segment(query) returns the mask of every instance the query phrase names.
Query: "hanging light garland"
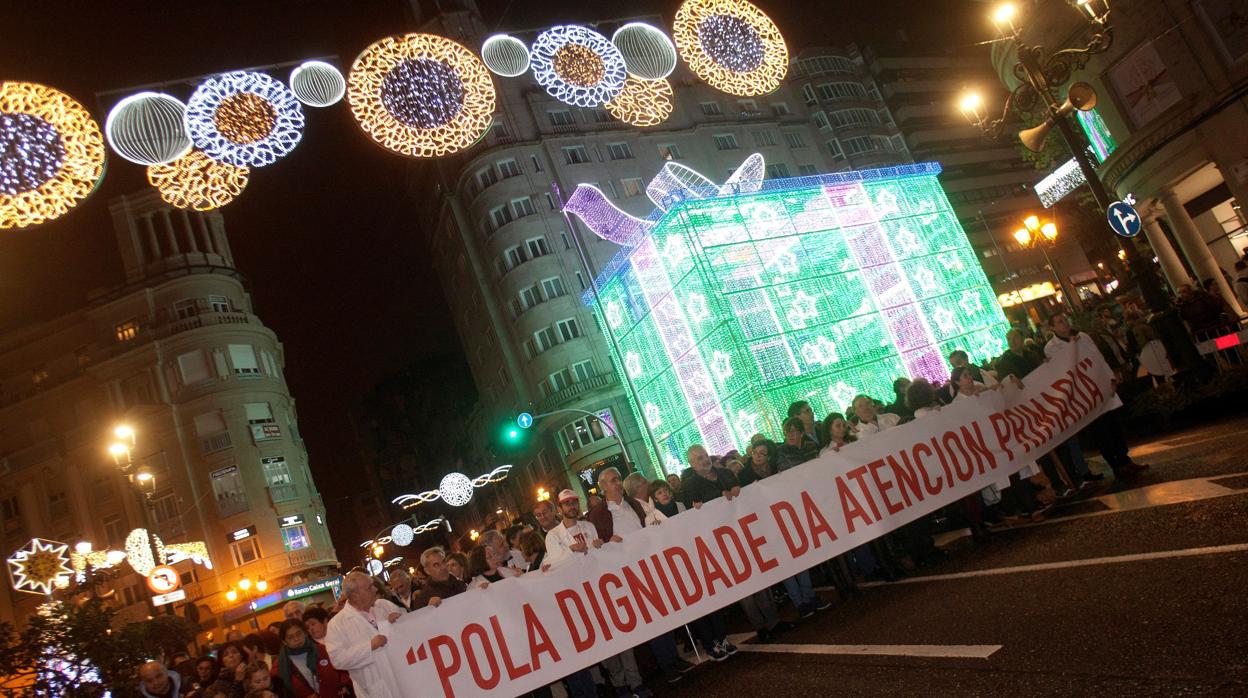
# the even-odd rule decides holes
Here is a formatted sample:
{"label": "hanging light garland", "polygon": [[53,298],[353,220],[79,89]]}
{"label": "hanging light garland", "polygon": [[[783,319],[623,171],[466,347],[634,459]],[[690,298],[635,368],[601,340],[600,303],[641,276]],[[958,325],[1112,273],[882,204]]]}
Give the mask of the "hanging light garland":
{"label": "hanging light garland", "polygon": [[675,42],[680,54],[698,77],[717,89],[738,96],[757,96],[776,90],[787,73],[789,54],[782,35],[773,21],[760,9],[746,0],[686,0],[678,9],[673,27]]}
{"label": "hanging light garland", "polygon": [[487,38],[482,44],[481,55],[482,59],[487,68],[496,74],[505,77],[516,77],[526,73],[530,65],[530,53],[528,47],[518,38],[503,34],[497,34]]}
{"label": "hanging light garland", "polygon": [[355,61],[348,78],[348,100],[355,118],[370,137],[385,148],[412,157],[435,157],[454,153],[471,145],[481,138],[491,124],[496,101],[494,87],[488,71],[480,59],[461,44],[440,36],[429,34],[408,34],[383,39],[368,47]]}
{"label": "hanging light garland", "polygon": [[658,80],[667,78],[674,71],[677,61],[676,49],[670,38],[660,29],[648,24],[639,22],[632,22],[619,27],[610,39],[620,52],[629,75],[646,80]]}
{"label": "hanging light garland", "polygon": [[113,151],[128,161],[143,165],[155,165],[169,163],[185,155],[192,147],[185,125],[186,106],[179,100],[167,94],[151,92],[143,92],[124,98],[110,111],[105,123],[105,135]]}
{"label": "hanging light garland", "polygon": [[613,99],[605,104],[605,108],[616,118],[628,124],[642,128],[658,125],[667,119],[673,112],[673,90],[668,80],[642,80],[631,76],[626,79],[623,90]]}
{"label": "hanging light garland", "polygon": [[320,61],[305,62],[293,69],[289,78],[289,86],[296,97],[305,105],[321,108],[331,106],[342,100],[346,90],[346,82],[341,72],[333,65]]}
{"label": "hanging light garland", "polygon": [[3,82],[0,86],[0,228],[22,228],[40,224],[62,216],[88,196],[98,184],[104,172],[105,147],[100,128],[81,104],[63,92],[37,83]]}
{"label": "hanging light garland", "polygon": [[164,201],[179,208],[200,211],[208,211],[222,207],[232,202],[245,188],[249,179],[249,168],[236,166],[214,160],[199,151],[193,151],[173,162],[163,165],[152,165],[147,168],[148,181],[160,194]]}
{"label": "hanging light garland", "polygon": [[512,466],[508,463],[497,467],[490,472],[472,479],[460,472],[452,472],[443,477],[437,489],[415,494],[402,495],[392,500],[392,503],[408,508],[424,503],[442,500],[453,506],[462,506],[470,501],[474,489],[500,481],[506,478]]}
{"label": "hanging light garland", "polygon": [[187,104],[186,121],[190,137],[195,146],[213,159],[241,167],[260,167],[268,165],[292,151],[301,138],[305,121],[302,106],[291,90],[282,83],[263,73],[236,70],[207,80],[197,88]]}
{"label": "hanging light garland", "polygon": [[585,27],[570,25],[560,25],[548,29],[538,36],[532,48],[532,66],[536,79],[550,95],[567,104],[586,108],[601,106],[616,96],[623,88],[626,75],[624,60],[619,50],[603,35]]}

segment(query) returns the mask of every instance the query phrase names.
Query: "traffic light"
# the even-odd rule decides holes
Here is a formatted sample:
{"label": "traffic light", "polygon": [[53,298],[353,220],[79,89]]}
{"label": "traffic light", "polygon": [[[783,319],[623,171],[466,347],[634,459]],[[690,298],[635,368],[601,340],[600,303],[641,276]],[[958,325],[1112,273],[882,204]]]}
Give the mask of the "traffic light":
{"label": "traffic light", "polygon": [[[509,417],[499,425],[496,431],[496,441],[500,450],[508,452],[521,452],[530,444],[533,435],[530,430],[521,426],[525,422],[521,418],[527,416],[527,412],[520,415]],[[531,417],[528,421],[531,425]]]}

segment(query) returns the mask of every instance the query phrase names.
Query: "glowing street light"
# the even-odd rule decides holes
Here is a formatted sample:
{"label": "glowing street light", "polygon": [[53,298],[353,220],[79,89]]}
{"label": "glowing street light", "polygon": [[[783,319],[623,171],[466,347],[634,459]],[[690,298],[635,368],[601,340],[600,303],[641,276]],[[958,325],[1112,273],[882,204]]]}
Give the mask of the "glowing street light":
{"label": "glowing street light", "polygon": [[86,555],[91,552],[93,548],[92,544],[88,541],[81,541],[76,544],[74,549],[78,554],[82,555]]}
{"label": "glowing street light", "polygon": [[114,435],[118,440],[123,442],[128,441],[132,446],[135,442],[136,438],[136,432],[130,425],[124,424],[120,424],[115,426],[113,431]]}
{"label": "glowing street light", "polygon": [[231,588],[225,593],[227,600],[231,603],[236,602],[238,597],[238,593],[235,589]]}
{"label": "glowing street light", "polygon": [[1017,35],[1017,30],[1013,22],[1013,20],[1017,14],[1017,7],[1011,3],[1004,3],[997,6],[993,13],[992,20],[1001,34]]}
{"label": "glowing street light", "polygon": [[383,545],[377,544],[372,548],[372,552],[375,558],[379,559],[383,556],[385,551]]}
{"label": "glowing street light", "polygon": [[959,102],[959,108],[965,118],[967,118],[974,126],[981,126],[987,117],[984,111],[984,101],[982,97],[979,93],[969,91],[964,93]]}
{"label": "glowing street light", "polygon": [[247,577],[243,577],[239,580],[238,585],[242,590],[246,591],[250,589],[252,585],[252,581]]}

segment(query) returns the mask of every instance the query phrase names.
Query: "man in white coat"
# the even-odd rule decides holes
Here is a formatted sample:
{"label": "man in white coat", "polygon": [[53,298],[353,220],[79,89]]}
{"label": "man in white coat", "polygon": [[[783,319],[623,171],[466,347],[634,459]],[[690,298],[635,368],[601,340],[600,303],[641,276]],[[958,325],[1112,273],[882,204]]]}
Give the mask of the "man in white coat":
{"label": "man in white coat", "polygon": [[355,571],[346,575],[341,589],[347,601],[339,613],[330,620],[324,642],[331,662],[336,669],[348,671],[358,698],[397,698],[400,694],[384,650],[387,640],[385,632],[403,613],[401,609],[390,602],[379,598],[371,578],[363,572]]}

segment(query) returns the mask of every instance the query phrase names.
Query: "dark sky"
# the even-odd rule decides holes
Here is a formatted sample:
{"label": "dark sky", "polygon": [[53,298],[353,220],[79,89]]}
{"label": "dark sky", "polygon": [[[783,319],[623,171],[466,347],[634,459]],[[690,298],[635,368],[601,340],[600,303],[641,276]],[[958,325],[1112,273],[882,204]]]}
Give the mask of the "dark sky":
{"label": "dark sky", "polygon": [[[333,514],[356,456],[347,410],[379,376],[419,357],[460,351],[437,278],[427,259],[419,225],[404,194],[405,160],[373,145],[355,125],[345,104],[326,109],[309,109],[305,138],[290,156],[254,172],[245,193],[224,211],[237,265],[248,278],[256,310],[286,346],[287,377],[300,409],[300,420],[318,484]],[[334,55],[344,71],[363,48],[382,36],[411,30],[411,13],[403,0],[248,0],[5,3],[0,12],[0,79],[42,82],[72,94],[102,122],[115,97],[97,100],[97,93],[228,70]],[[119,284],[122,272],[106,207],[109,198],[146,187],[142,168],[111,155],[104,183],[91,199],[60,220],[35,229],[3,232],[0,242],[0,329],[55,316],[79,306],[89,290]],[[869,3],[843,3],[824,0],[759,1],[776,20],[792,47],[842,43],[852,36],[889,40],[904,27],[912,39],[973,41],[985,7],[970,0],[874,0]],[[483,10],[504,29],[619,16],[612,3],[593,1],[486,0]],[[630,1],[628,14],[662,13],[669,21],[679,2]],[[185,100],[191,88],[176,85],[166,90]]]}

